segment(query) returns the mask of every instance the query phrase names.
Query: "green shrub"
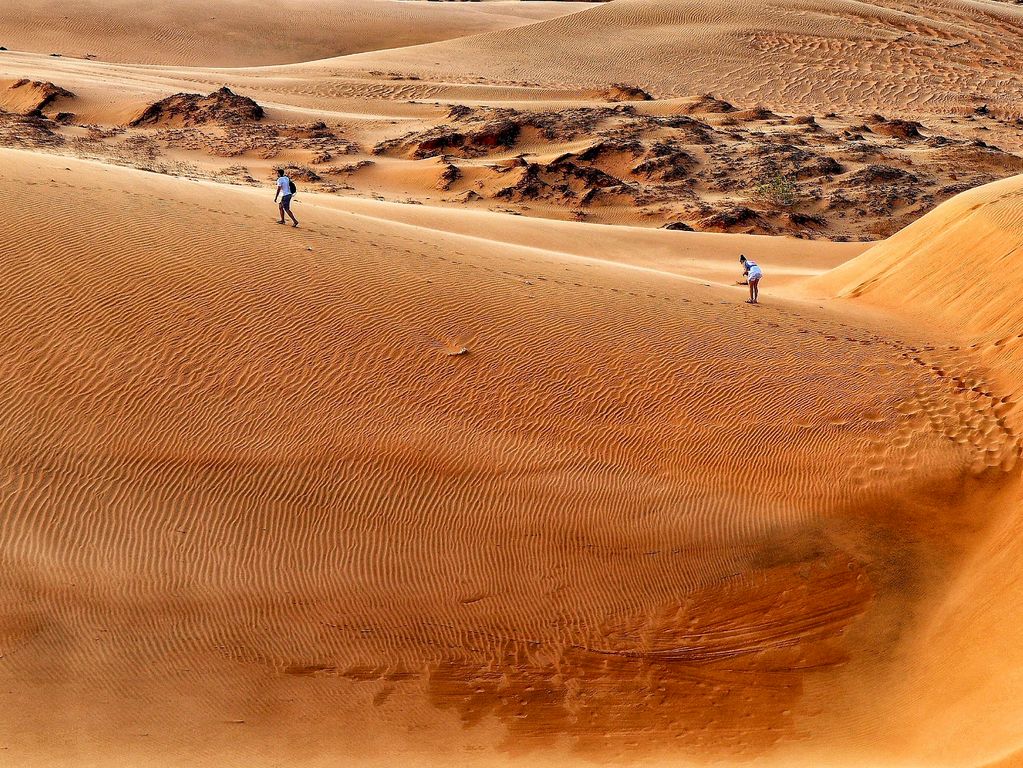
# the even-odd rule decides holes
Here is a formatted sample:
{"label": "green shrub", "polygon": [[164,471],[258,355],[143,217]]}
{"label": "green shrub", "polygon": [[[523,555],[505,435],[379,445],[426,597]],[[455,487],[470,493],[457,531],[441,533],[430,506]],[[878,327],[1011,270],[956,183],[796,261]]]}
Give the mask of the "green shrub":
{"label": "green shrub", "polygon": [[754,194],[756,198],[775,208],[790,208],[798,202],[799,196],[799,191],[795,182],[779,173],[757,187]]}

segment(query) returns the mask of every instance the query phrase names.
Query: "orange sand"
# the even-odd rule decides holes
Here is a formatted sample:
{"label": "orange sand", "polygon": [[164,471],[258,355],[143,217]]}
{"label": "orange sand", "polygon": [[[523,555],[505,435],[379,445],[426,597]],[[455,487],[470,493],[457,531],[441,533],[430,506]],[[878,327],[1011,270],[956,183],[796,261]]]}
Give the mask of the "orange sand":
{"label": "orange sand", "polygon": [[[0,230],[0,458],[0,692],[0,763],[22,766],[692,766],[1014,766],[1023,752],[1020,423],[1023,328],[1015,271],[1023,243],[1023,177],[1011,177],[956,196],[878,244],[659,230],[617,208],[613,225],[558,221],[556,213],[434,200],[438,161],[381,162],[347,189],[300,181],[297,229],[278,226],[268,179],[273,165],[308,166],[319,130],[329,130],[334,163],[364,159],[372,143],[438,124],[452,106],[606,107],[612,83],[625,80],[678,98],[644,103],[651,114],[681,115],[700,90],[792,111],[828,104],[953,123],[987,87],[998,115],[982,134],[1012,141],[1011,39],[1020,11],[1007,3],[783,2],[740,4],[617,0],[604,6],[356,2],[349,17],[309,2],[279,48],[262,46],[284,10],[235,6],[229,22],[152,43],[151,32],[191,6],[152,6],[133,22],[116,3],[78,10],[65,26],[40,24],[54,6],[33,0],[0,51],[0,193],[11,209]],[[209,92],[226,84],[266,108],[265,122],[126,130],[142,107],[177,92]],[[741,251],[764,265],[763,305],[745,306],[736,258]],[[41,55],[56,42],[94,45],[108,62]],[[857,71],[856,89],[832,91],[833,70]],[[894,140],[883,149],[903,162],[920,149]],[[50,88],[66,88],[36,116],[25,116]],[[932,53],[959,49],[978,70]],[[530,151],[555,153],[537,132]],[[752,77],[751,50],[767,61]]]}

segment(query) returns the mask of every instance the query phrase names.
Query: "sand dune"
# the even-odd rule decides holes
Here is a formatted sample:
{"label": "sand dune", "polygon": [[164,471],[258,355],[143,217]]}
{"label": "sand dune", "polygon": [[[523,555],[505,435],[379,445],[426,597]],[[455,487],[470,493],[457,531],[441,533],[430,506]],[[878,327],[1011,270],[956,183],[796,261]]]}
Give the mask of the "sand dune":
{"label": "sand dune", "polygon": [[[512,743],[543,760],[657,756],[728,757],[814,753],[840,743],[885,757],[896,702],[864,704],[863,680],[903,680],[885,657],[918,636],[915,606],[937,599],[996,513],[976,503],[1006,493],[1004,467],[1019,445],[998,414],[933,370],[938,364],[995,391],[982,362],[896,320],[792,299],[753,311],[736,302],[740,289],[619,262],[594,239],[590,258],[514,244],[501,216],[490,215],[488,240],[365,212],[311,200],[299,209],[304,229],[278,228],[257,192],[5,150],[3,194],[20,193],[26,216],[0,236],[5,265],[3,456],[8,471],[4,534],[4,685],[23,701],[60,705],[22,706],[2,737],[19,764],[56,760],[165,762],[200,753],[262,766],[325,754],[398,755],[428,763],[466,754],[485,763]],[[71,745],[35,738],[47,728],[81,729]],[[1010,745],[1008,733],[982,754]]]}
{"label": "sand dune", "polygon": [[[998,385],[993,391],[972,378],[939,365],[934,372],[948,379],[949,385],[995,415],[1008,434],[1018,435],[1023,421],[1019,400],[1023,378],[1023,315],[1012,276],[1023,247],[1023,177],[1014,177],[958,196],[897,235],[807,285],[812,290],[827,290],[858,301],[894,307],[963,340],[964,347],[983,361]],[[1019,705],[1021,629],[1013,617],[1023,596],[1023,573],[1020,568],[1023,533],[1018,514],[1023,505],[1023,491],[1018,482],[1019,448],[1002,455],[1002,468],[1018,478],[998,508],[998,521],[946,592],[909,654],[922,665],[906,686],[914,691],[908,720],[927,723],[917,741],[931,760],[968,761],[978,746],[987,747],[1019,732],[1023,711]],[[972,734],[967,745],[961,741],[964,732]]]}
{"label": "sand dune", "polygon": [[574,16],[546,21],[529,27],[483,34],[474,38],[352,57],[345,66],[396,69],[445,80],[479,78],[496,83],[518,83],[545,86],[591,86],[625,79],[663,96],[709,91],[729,99],[759,102],[778,108],[838,109],[969,110],[987,102],[1018,116],[1021,93],[1015,52],[1022,46],[1023,10],[1010,4],[940,0],[924,4],[897,0],[858,2],[850,0],[771,0],[763,2],[720,0],[617,0]]}
{"label": "sand dune", "polygon": [[[0,763],[22,766],[683,766],[1013,766],[1023,752],[1021,407],[1023,322],[1014,275],[1023,242],[1023,176],[1019,116],[1020,8],[1000,2],[623,0],[597,6],[550,3],[431,4],[380,0],[130,4],[33,2],[1,11],[0,68],[0,193],[14,211],[0,227],[0,693]],[[271,183],[281,166],[296,179],[298,229],[278,225]],[[736,258],[743,252],[765,265],[763,304],[746,306]]]}
{"label": "sand dune", "polygon": [[216,5],[194,0],[167,0],[143,5],[125,0],[85,0],[71,5],[55,0],[34,0],[30,3],[6,3],[0,10],[0,44],[9,49],[122,62],[200,66],[250,66],[314,60],[356,52],[423,43],[520,25],[587,7],[586,3],[556,2],[496,2],[434,5],[390,0],[280,0],[270,4],[248,0]]}
{"label": "sand dune", "polygon": [[[970,340],[974,349],[983,354],[1004,377],[1004,384],[1012,388],[1011,395],[1019,395],[1023,375],[1023,311],[1014,277],[1017,262],[1023,255],[1023,177],[1017,176],[957,196],[900,233],[816,281],[815,287],[838,294],[894,307],[922,318],[929,324],[944,327]],[[1019,428],[1021,415],[1017,409],[1005,407],[1005,412]]]}

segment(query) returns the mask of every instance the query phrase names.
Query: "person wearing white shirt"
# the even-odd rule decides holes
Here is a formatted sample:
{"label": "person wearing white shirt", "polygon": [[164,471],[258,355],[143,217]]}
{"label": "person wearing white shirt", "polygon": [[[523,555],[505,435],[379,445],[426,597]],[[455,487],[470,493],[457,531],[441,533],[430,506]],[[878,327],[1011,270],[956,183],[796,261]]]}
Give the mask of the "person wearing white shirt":
{"label": "person wearing white shirt", "polygon": [[293,223],[293,227],[298,227],[299,224],[297,219],[291,211],[290,207],[292,198],[295,192],[295,187],[290,178],[285,173],[284,169],[277,169],[278,176],[276,184],[275,201],[279,203],[280,217],[279,224],[285,224],[285,213],[289,216]]}
{"label": "person wearing white shirt", "polygon": [[745,281],[741,281],[737,284],[744,285],[748,285],[750,292],[750,298],[747,303],[754,304],[758,304],[759,288],[759,283],[763,275],[761,268],[753,261],[743,255],[739,255],[739,260],[744,269]]}

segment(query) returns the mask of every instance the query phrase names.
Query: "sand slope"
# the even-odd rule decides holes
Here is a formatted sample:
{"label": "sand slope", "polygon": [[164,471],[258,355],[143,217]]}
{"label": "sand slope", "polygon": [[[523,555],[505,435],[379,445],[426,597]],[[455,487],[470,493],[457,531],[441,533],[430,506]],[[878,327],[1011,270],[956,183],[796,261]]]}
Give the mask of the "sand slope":
{"label": "sand slope", "polygon": [[551,20],[526,28],[489,33],[470,39],[354,57],[347,65],[405,70],[436,78],[482,77],[492,83],[593,86],[624,80],[653,90],[660,95],[686,95],[707,91],[738,101],[758,100],[775,108],[848,109],[948,110],[989,103],[1017,113],[1021,94],[1016,57],[1023,35],[1023,10],[1006,3],[941,0],[924,4],[899,0],[860,2],[849,0],[770,0],[763,2],[720,0],[617,0],[574,16]]}
{"label": "sand slope", "polygon": [[[1015,278],[1023,251],[1023,176],[1017,176],[960,194],[896,235],[811,283],[811,288],[894,308],[919,317],[930,324],[943,326],[969,340],[1003,376],[1013,395],[1019,394],[1023,375],[1023,314]],[[1019,426],[1020,413],[1006,404],[1004,415]]]}
{"label": "sand slope", "polygon": [[[1005,429],[1017,436],[1023,416],[1018,404],[1023,371],[1023,317],[1014,276],[1023,248],[1023,177],[1015,177],[959,195],[898,234],[834,270],[809,282],[808,288],[900,310],[933,326],[944,326],[983,360],[998,384],[997,395],[975,380],[939,368],[954,389],[989,405]],[[930,616],[922,634],[909,645],[908,656],[920,665],[906,682],[907,720],[924,724],[914,746],[935,761],[968,762],[978,748],[1010,747],[1023,719],[1019,703],[1023,677],[1018,672],[1023,638],[1017,618],[1023,594],[1023,524],[1023,490],[1019,487],[1018,451],[1006,454],[1004,467],[1018,479],[996,507],[997,521]],[[1018,757],[1005,760],[1005,765],[1018,764]]]}
{"label": "sand slope", "polygon": [[[909,676],[888,654],[919,637],[920,607],[934,603],[983,537],[1010,478],[1000,469],[1019,446],[996,412],[933,371],[938,363],[995,390],[979,361],[893,319],[784,298],[756,310],[739,303],[740,289],[616,261],[593,238],[592,259],[513,242],[518,221],[491,214],[480,238],[309,200],[296,206],[304,229],[277,227],[266,193],[4,150],[0,192],[24,201],[20,226],[0,228],[3,264],[1,455],[4,471],[2,687],[20,703],[0,733],[17,763],[175,764],[202,757],[226,765],[327,765],[340,754],[365,764],[607,761],[868,753],[882,762],[898,755],[890,722],[905,702],[874,693]],[[970,754],[987,759],[1017,743],[1007,732]]]}
{"label": "sand slope", "polygon": [[197,66],[250,66],[314,60],[361,51],[422,43],[495,30],[567,13],[587,6],[582,3],[535,2],[499,2],[433,5],[385,0],[282,0],[271,3],[244,1],[225,4],[180,0],[143,4],[121,0],[87,0],[70,5],[54,0],[34,0],[30,3],[5,3],[0,12],[0,44],[9,49],[77,57],[90,56],[106,61]]}
{"label": "sand slope", "polygon": [[[931,207],[987,173],[1013,173],[1015,158],[979,140],[1018,149],[1020,9],[1004,2],[621,0],[591,8],[541,3],[423,4],[362,0],[230,4],[89,2],[70,8],[36,0],[1,13],[0,73],[0,140],[32,151],[0,148],[0,195],[17,206],[0,231],[0,763],[21,766],[591,766],[596,765],[1011,766],[1023,752],[1021,453],[1023,353],[1016,267],[1023,242],[1023,176],[964,193],[877,246],[653,229],[636,207],[662,205],[643,190],[608,213],[609,226],[513,216],[440,198],[451,157],[402,155],[404,144],[467,128],[483,132],[463,154],[452,195],[501,178],[531,179],[522,152],[550,165],[596,140],[649,143],[614,160],[625,170],[663,139],[669,172],[688,161],[715,202],[772,172],[781,147],[795,170],[834,148],[833,187],[858,177],[872,199],[837,200],[815,176],[804,191],[855,233],[907,203]],[[144,108],[177,92],[209,94],[225,84],[266,111],[188,114],[188,96],[154,126],[125,127]],[[284,163],[299,177],[299,230],[278,226],[268,176]],[[741,251],[765,265],[764,305],[746,307],[735,263]],[[525,125],[516,143],[493,147],[482,124],[503,113]],[[617,104],[618,80],[679,98]],[[720,111],[701,92],[778,109]],[[923,130],[869,117],[872,111],[924,120]],[[552,214],[530,197],[516,213]],[[619,123],[591,121],[587,111],[613,111]],[[680,196],[695,178],[669,179]]]}

